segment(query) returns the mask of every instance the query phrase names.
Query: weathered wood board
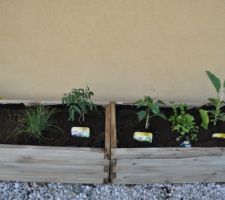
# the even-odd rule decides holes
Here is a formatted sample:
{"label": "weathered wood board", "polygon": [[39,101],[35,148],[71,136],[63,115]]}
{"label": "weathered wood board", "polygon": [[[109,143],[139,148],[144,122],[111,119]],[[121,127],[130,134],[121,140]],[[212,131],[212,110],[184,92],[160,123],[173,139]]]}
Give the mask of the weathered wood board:
{"label": "weathered wood board", "polygon": [[0,180],[19,181],[53,182],[74,183],[102,183],[108,179],[108,171],[109,161],[104,158],[104,150],[102,149],[87,148],[59,147],[28,146],[24,145],[0,145]]}
{"label": "weathered wood board", "polygon": [[122,149],[112,149],[112,160],[115,160],[115,165],[112,169],[112,173],[114,177],[111,182],[118,184],[136,184],[159,183],[182,183],[205,182],[225,182],[225,148],[152,148],[130,149],[120,148]]}

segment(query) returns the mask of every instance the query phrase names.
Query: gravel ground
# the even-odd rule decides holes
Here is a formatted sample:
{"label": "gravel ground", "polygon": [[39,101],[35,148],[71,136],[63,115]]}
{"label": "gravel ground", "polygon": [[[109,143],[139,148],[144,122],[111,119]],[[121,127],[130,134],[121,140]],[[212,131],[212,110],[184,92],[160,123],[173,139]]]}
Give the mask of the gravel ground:
{"label": "gravel ground", "polygon": [[91,185],[69,184],[59,184],[55,183],[41,184],[32,183],[10,182],[0,182],[0,200],[24,200],[28,199],[49,200],[114,200],[162,200],[168,199],[175,200],[196,200],[200,199],[209,200],[225,200],[225,184],[178,184],[174,185],[170,184],[139,185],[134,186],[116,185]]}

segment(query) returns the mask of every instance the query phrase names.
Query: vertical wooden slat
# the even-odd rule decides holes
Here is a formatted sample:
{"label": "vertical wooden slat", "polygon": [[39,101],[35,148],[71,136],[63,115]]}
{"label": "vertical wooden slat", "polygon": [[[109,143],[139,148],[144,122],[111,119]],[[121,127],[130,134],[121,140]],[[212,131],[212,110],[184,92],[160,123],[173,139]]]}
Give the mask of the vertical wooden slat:
{"label": "vertical wooden slat", "polygon": [[[116,104],[113,102],[111,102],[110,105],[111,112],[111,116],[110,120],[111,128],[110,132],[111,134],[111,156],[112,154],[112,149],[118,148],[117,147],[117,140],[116,123]],[[109,176],[110,175],[109,179],[112,184],[113,182],[116,177],[115,169],[114,169],[116,165],[116,159],[112,160],[113,159],[110,159],[111,163],[110,161],[110,172]]]}
{"label": "vertical wooden slat", "polygon": [[117,148],[117,139],[116,124],[116,106],[114,102],[112,102],[110,103],[111,109],[111,148]]}
{"label": "vertical wooden slat", "polygon": [[109,104],[107,106],[106,104],[105,115],[105,158],[109,159],[110,161],[111,157],[111,141],[110,137],[111,133],[110,135],[111,129],[111,108]]}

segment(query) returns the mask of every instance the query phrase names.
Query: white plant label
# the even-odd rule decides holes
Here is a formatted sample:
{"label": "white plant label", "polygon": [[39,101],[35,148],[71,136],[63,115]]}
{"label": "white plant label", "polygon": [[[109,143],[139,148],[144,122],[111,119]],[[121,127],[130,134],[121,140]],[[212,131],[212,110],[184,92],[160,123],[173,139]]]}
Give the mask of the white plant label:
{"label": "white plant label", "polygon": [[90,129],[87,127],[72,127],[71,130],[71,135],[76,137],[80,137],[89,138],[90,136]]}

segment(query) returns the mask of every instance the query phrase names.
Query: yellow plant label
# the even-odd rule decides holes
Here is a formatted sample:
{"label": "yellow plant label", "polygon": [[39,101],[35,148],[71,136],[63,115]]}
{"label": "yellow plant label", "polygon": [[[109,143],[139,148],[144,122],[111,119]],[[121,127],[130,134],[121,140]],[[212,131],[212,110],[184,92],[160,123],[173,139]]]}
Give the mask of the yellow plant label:
{"label": "yellow plant label", "polygon": [[215,133],[211,136],[214,138],[220,138],[225,139],[225,133]]}
{"label": "yellow plant label", "polygon": [[87,127],[72,127],[71,130],[71,135],[77,137],[82,137],[89,138],[90,136],[90,129]]}
{"label": "yellow plant label", "polygon": [[138,141],[147,142],[152,143],[153,135],[152,133],[148,132],[135,132],[133,138]]}

